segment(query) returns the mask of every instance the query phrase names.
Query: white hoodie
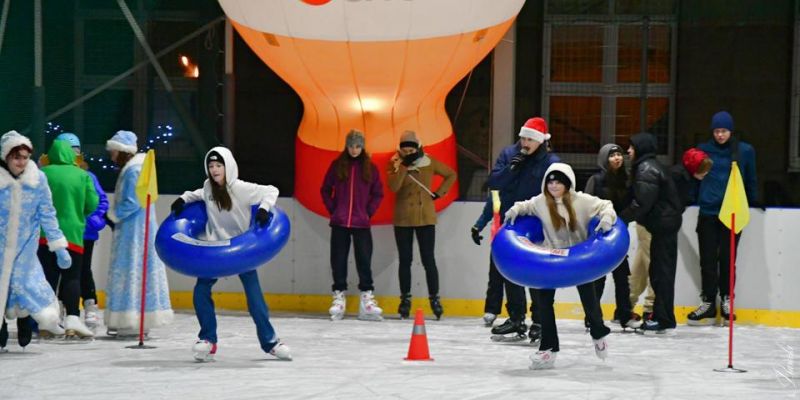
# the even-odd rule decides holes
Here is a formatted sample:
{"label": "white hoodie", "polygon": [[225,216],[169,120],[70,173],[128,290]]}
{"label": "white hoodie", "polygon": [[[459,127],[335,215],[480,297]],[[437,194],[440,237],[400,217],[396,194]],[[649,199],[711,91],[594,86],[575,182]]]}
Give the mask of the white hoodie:
{"label": "white hoodie", "polygon": [[211,187],[211,177],[205,180],[202,188],[194,191],[186,191],[180,197],[187,203],[201,201],[205,202],[208,219],[204,240],[227,240],[244,232],[249,228],[252,215],[251,206],[256,205],[268,211],[275,205],[280,191],[272,185],[265,186],[247,182],[238,179],[238,166],[230,150],[224,147],[213,147],[204,158],[204,168],[208,177],[207,161],[210,153],[215,151],[221,155],[224,161],[227,189],[232,201],[231,211],[220,210],[213,199]]}
{"label": "white hoodie", "polygon": [[[617,217],[611,201],[606,200],[574,190],[576,181],[573,170],[569,165],[562,163],[554,163],[548,168],[542,183],[542,193],[526,201],[516,202],[512,208],[518,215],[535,215],[542,221],[544,236],[544,245],[553,248],[567,248],[586,240],[588,223],[593,217],[597,216],[608,221],[612,224],[616,222]],[[556,232],[551,220],[545,195],[547,178],[552,171],[561,171],[570,179],[571,185],[569,190],[576,219],[576,232],[569,231],[568,225],[569,221],[569,214],[561,199],[556,199],[556,207],[559,214],[568,223]]]}

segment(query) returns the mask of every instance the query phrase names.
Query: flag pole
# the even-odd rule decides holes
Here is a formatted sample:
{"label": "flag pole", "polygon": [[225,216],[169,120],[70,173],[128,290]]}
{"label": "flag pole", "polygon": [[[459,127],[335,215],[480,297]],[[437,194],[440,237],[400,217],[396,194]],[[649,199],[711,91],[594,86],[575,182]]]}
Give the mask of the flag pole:
{"label": "flag pole", "polygon": [[728,319],[729,317],[729,323],[728,364],[726,368],[714,369],[717,372],[722,372],[743,373],[748,371],[736,368],[733,367],[733,339],[734,317],[734,301],[735,295],[734,291],[735,273],[734,264],[735,266],[736,248],[735,241],[736,231],[735,218],[736,214],[735,212],[731,214],[730,239],[730,250],[729,273],[729,297],[730,303]]}

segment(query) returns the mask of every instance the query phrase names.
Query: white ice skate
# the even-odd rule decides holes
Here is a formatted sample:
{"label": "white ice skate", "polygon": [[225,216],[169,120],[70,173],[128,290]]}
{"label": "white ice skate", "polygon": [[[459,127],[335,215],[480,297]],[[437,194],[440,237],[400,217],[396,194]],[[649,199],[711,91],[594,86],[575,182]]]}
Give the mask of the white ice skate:
{"label": "white ice skate", "polygon": [[72,315],[68,315],[65,319],[65,332],[64,334],[66,339],[89,339],[94,337],[94,333],[82,322],[78,316]]}
{"label": "white ice skate", "polygon": [[206,340],[199,340],[192,346],[192,350],[194,359],[200,362],[213,361],[215,355],[217,350],[217,346],[216,343],[211,343]]}
{"label": "white ice skate", "polygon": [[51,324],[39,324],[39,332],[38,334],[41,339],[52,339],[58,337],[62,337],[65,335],[65,331],[63,327],[59,325],[55,320]]}
{"label": "white ice skate", "polygon": [[595,353],[598,358],[602,360],[606,360],[608,345],[606,341],[605,337],[598,339],[593,339]]}
{"label": "white ice skate", "polygon": [[99,323],[99,319],[98,314],[99,314],[99,310],[94,299],[89,299],[84,301],[84,321],[87,327],[91,329],[96,328]]}
{"label": "white ice skate", "polygon": [[281,342],[278,342],[269,352],[269,354],[274,356],[280,360],[291,361],[292,359],[291,351],[289,347]]}
{"label": "white ice skate", "polygon": [[496,320],[497,316],[496,314],[490,313],[488,313],[488,312],[484,314],[482,320],[483,318],[484,325],[487,327],[492,327],[495,320]]}
{"label": "white ice skate", "polygon": [[330,317],[332,321],[340,320],[344,317],[346,306],[346,300],[344,292],[338,290],[333,292],[333,296],[332,304],[329,310]]}
{"label": "white ice skate", "polygon": [[382,321],[383,319],[381,314],[383,310],[378,306],[372,291],[362,291],[360,297],[360,302],[358,320],[377,321]]}
{"label": "white ice skate", "polygon": [[534,370],[553,369],[557,354],[557,352],[553,352],[550,350],[545,350],[543,351],[539,351],[529,357],[532,363],[528,369]]}

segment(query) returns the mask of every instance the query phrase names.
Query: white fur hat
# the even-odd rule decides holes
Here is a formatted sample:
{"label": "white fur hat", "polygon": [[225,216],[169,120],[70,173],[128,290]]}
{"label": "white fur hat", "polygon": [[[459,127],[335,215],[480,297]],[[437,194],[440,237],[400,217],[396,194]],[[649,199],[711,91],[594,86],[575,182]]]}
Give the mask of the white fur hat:
{"label": "white fur hat", "polygon": [[136,154],[138,150],[137,137],[135,133],[128,131],[120,130],[113,135],[111,139],[106,142],[106,150],[118,150],[118,151],[132,154]]}
{"label": "white fur hat", "polygon": [[27,146],[31,151],[33,148],[32,144],[29,138],[20,134],[16,130],[11,130],[3,135],[0,139],[0,158],[4,161],[12,149],[18,146],[23,145]]}

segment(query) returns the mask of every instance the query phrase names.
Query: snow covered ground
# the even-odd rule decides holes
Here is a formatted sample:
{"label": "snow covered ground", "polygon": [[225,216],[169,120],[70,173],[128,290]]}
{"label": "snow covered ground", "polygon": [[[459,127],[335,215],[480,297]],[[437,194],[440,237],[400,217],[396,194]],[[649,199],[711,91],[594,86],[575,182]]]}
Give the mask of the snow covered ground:
{"label": "snow covered ground", "polygon": [[636,398],[691,399],[719,398],[734,399],[800,399],[800,329],[736,327],[735,366],[749,371],[743,374],[718,373],[712,370],[727,365],[727,328],[679,326],[675,337],[654,337],[620,332],[617,327],[609,337],[609,358],[604,362],[595,357],[591,341],[578,320],[559,320],[561,348],[554,371],[529,371],[528,356],[536,350],[528,345],[491,343],[488,330],[477,319],[453,318],[425,321],[433,362],[404,362],[414,320],[358,321],[352,316],[334,323],[323,317],[282,315],[271,318],[282,340],[292,348],[294,362],[277,361],[259,349],[252,320],[245,314],[219,315],[219,350],[215,362],[195,363],[190,352],[198,327],[194,314],[180,313],[171,326],[153,331],[147,343],[158,348],[147,350],[132,350],[124,347],[137,342],[100,337],[87,343],[34,342],[24,351],[11,339],[8,353],[0,354],[0,399],[263,399],[513,399],[517,398],[600,399]]}

